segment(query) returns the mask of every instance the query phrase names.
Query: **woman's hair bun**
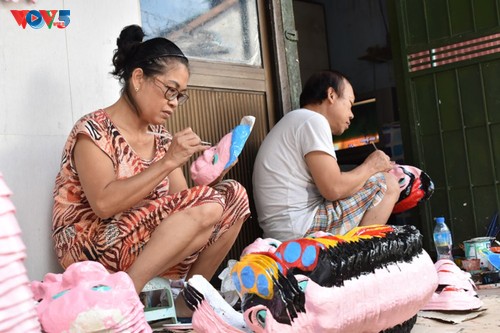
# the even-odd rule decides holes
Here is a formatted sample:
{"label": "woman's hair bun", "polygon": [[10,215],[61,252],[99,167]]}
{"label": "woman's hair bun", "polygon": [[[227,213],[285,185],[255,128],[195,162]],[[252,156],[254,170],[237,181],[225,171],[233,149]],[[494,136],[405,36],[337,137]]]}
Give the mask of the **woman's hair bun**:
{"label": "woman's hair bun", "polygon": [[142,28],[137,25],[129,25],[122,30],[117,41],[118,48],[114,51],[113,60],[114,70],[110,73],[120,80],[120,82],[125,84],[123,88],[127,88],[127,83],[135,68],[141,68],[145,76],[149,77],[163,73],[170,66],[170,62],[179,62],[185,66],[189,70],[189,64],[188,60],[180,48],[173,42],[163,37],[156,37],[143,41],[145,34]]}
{"label": "woman's hair bun", "polygon": [[122,81],[128,74],[126,71],[126,65],[130,63],[133,58],[135,52],[142,41],[145,35],[141,27],[137,25],[130,25],[123,28],[117,40],[117,48],[114,53],[112,61],[114,66],[114,70],[110,73],[116,76]]}
{"label": "woman's hair bun", "polygon": [[125,51],[135,44],[142,42],[145,35],[141,27],[137,25],[129,25],[122,30],[118,39],[117,40],[117,45],[119,50],[122,49]]}

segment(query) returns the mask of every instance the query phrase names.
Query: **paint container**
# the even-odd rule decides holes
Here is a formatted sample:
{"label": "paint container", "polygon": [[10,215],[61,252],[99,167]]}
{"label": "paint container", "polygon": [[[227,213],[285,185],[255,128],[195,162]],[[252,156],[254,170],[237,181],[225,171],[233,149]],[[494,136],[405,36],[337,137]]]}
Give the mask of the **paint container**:
{"label": "paint container", "polygon": [[464,241],[464,248],[465,254],[467,259],[480,259],[480,268],[488,268],[488,263],[489,263],[487,255],[484,251],[489,251],[493,237],[479,237]]}
{"label": "paint container", "polygon": [[462,260],[462,268],[468,272],[476,271],[480,270],[480,259],[468,259],[466,260]]}

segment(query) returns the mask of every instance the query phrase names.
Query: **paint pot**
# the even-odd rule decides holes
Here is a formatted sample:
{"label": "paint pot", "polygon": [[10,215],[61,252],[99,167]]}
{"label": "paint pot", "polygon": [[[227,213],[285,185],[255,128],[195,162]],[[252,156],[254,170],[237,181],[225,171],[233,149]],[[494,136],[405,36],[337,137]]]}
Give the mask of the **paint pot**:
{"label": "paint pot", "polygon": [[484,251],[489,251],[491,244],[491,240],[495,238],[492,237],[479,237],[464,241],[464,248],[465,254],[467,259],[480,259],[480,268],[488,268],[488,260],[487,253],[484,253]]}
{"label": "paint pot", "polygon": [[466,260],[462,260],[462,268],[468,272],[476,271],[480,270],[480,259],[468,259]]}

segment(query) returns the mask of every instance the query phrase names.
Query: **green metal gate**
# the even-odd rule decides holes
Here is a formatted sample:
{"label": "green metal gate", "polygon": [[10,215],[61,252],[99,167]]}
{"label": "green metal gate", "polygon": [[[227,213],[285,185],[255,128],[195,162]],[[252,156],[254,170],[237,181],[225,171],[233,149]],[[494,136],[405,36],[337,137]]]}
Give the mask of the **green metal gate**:
{"label": "green metal gate", "polygon": [[434,226],[433,217],[445,216],[452,232],[455,245],[473,237],[484,236],[493,215],[500,210],[500,0],[388,0],[399,104],[404,146],[408,164],[416,165],[427,172],[435,183],[435,191],[429,202],[420,207],[420,228],[424,235],[424,246],[428,249],[433,249],[431,234]]}

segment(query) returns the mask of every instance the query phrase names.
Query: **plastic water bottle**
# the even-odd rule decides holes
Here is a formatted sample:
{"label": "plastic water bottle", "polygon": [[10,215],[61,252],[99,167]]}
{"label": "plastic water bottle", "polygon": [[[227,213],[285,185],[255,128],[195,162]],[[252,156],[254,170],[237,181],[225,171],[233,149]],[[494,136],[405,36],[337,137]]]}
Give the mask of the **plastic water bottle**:
{"label": "plastic water bottle", "polygon": [[445,222],[445,217],[436,217],[435,220],[436,224],[434,229],[433,236],[437,254],[437,260],[444,259],[448,259],[453,260],[452,253],[452,238],[451,233]]}

